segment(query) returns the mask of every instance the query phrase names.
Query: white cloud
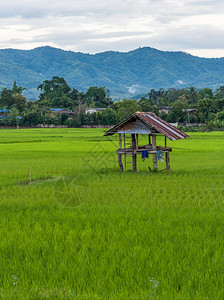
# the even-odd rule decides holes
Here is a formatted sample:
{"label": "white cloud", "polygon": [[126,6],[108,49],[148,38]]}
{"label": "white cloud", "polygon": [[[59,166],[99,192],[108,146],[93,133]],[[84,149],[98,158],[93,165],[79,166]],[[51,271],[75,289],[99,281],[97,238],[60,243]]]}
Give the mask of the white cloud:
{"label": "white cloud", "polygon": [[140,85],[136,84],[137,85],[133,85],[129,87],[127,87],[127,88],[129,92],[130,93],[134,95],[135,94],[139,92],[141,92],[141,88],[142,88]]}
{"label": "white cloud", "polygon": [[1,37],[0,48],[13,48],[28,49],[43,45],[50,45],[70,50],[94,53],[109,50],[126,51],[140,47],[149,46],[165,50],[176,50],[187,51],[197,55],[215,56],[219,53],[224,53],[224,44],[222,40],[224,24],[224,2],[217,0],[210,1],[206,0],[138,0],[110,0],[106,1],[98,0],[86,0],[80,1],[64,0],[32,1],[24,0],[10,1],[2,0],[0,14],[0,33]]}
{"label": "white cloud", "polygon": [[181,80],[177,80],[177,83],[181,85],[185,83]]}

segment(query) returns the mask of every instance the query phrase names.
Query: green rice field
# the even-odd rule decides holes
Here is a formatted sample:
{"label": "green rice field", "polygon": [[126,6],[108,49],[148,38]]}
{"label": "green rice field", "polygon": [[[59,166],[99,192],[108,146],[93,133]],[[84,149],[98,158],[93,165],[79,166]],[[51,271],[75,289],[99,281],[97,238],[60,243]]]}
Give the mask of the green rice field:
{"label": "green rice field", "polygon": [[[115,151],[118,147],[118,136],[104,137],[104,129],[12,129],[0,130],[0,299],[174,299],[224,299],[224,132],[198,133],[190,133],[190,138],[173,142],[168,141],[168,145],[174,148],[170,156],[171,162],[171,172],[149,172],[148,166],[152,166],[152,157],[142,162],[138,156],[138,173],[129,172],[120,173]],[[159,169],[165,169],[165,163],[159,162]],[[164,140],[161,136],[157,143],[163,145]],[[147,142],[141,136],[139,144]]]}

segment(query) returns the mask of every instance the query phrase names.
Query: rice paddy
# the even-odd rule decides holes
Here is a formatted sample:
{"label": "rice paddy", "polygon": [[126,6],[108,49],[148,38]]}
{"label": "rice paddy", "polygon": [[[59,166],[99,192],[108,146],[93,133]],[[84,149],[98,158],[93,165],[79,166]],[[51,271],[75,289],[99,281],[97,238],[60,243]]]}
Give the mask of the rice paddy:
{"label": "rice paddy", "polygon": [[[22,129],[22,130],[0,130],[0,161],[1,165],[0,200],[0,298],[5,299],[191,299],[224,299],[224,132],[200,133],[191,133],[189,139],[168,143],[173,149],[171,156],[171,172],[148,173],[148,166],[152,166],[152,157],[142,162],[138,156],[138,173],[120,173],[115,151],[118,147],[118,137],[103,137],[104,129]],[[159,162],[159,169],[165,168],[164,163]],[[164,144],[162,136],[158,143]],[[140,142],[145,143],[142,136]]]}

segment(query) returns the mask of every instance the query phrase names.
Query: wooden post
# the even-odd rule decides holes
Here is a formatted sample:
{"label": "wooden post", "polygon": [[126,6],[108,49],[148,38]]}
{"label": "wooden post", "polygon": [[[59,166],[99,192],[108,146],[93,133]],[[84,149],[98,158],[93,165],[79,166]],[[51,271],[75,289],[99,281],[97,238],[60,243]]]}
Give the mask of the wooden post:
{"label": "wooden post", "polygon": [[[156,134],[153,134],[152,137],[152,149],[153,151],[157,151],[156,144]],[[153,153],[153,168],[156,169],[157,169],[157,153]]]}
{"label": "wooden post", "polygon": [[130,135],[132,136],[132,168],[133,172],[136,172],[137,170],[137,161],[136,157],[137,158],[135,153],[134,152],[136,149],[136,143],[135,134]]}
{"label": "wooden post", "polygon": [[138,150],[138,134],[136,134],[136,150]]}
{"label": "wooden post", "polygon": [[119,151],[121,149],[122,145],[122,141],[121,134],[119,134]]}
{"label": "wooden post", "polygon": [[[122,162],[122,154],[118,154],[118,162],[120,169],[121,172],[125,171],[124,170]],[[121,150],[122,146],[122,137],[120,133],[119,135],[119,150]]]}
{"label": "wooden post", "polygon": [[[165,152],[166,167],[167,172],[170,172],[170,161],[169,152]],[[165,146],[167,149],[167,138],[165,135]]]}
{"label": "wooden post", "polygon": [[166,164],[166,168],[167,172],[170,172],[170,163],[169,152],[166,152],[165,154]]}
{"label": "wooden post", "polygon": [[118,154],[118,162],[120,169],[121,172],[125,171],[124,170],[122,162],[122,155],[120,154]]}
{"label": "wooden post", "polygon": [[126,155],[126,144],[125,133],[123,134],[124,148],[124,162],[125,170],[126,172],[127,164],[126,161],[127,163],[126,158],[127,158]]}
{"label": "wooden post", "polygon": [[149,133],[149,145],[152,145],[151,140],[151,135]]}

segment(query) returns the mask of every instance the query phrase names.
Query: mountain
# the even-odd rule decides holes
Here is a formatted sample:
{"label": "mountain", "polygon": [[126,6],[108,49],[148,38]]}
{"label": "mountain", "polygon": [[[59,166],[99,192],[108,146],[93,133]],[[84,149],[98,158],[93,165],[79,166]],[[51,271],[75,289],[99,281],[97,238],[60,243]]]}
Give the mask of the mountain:
{"label": "mountain", "polygon": [[183,52],[162,51],[149,47],[141,48],[128,52],[117,52],[111,51],[94,54],[87,54],[68,51],[47,46],[28,50],[0,49],[0,88],[6,87],[11,88],[15,79],[19,86],[26,87],[27,91],[23,94],[29,99],[37,99],[39,93],[36,88],[46,79],[50,80],[54,76],[64,77],[71,88],[75,88],[81,91],[85,91],[91,86],[102,86],[110,90],[110,94],[114,99],[119,98],[131,97],[149,92],[151,89],[168,88],[179,88],[193,86],[200,88],[207,87],[215,89],[224,84],[224,58],[199,58]]}

